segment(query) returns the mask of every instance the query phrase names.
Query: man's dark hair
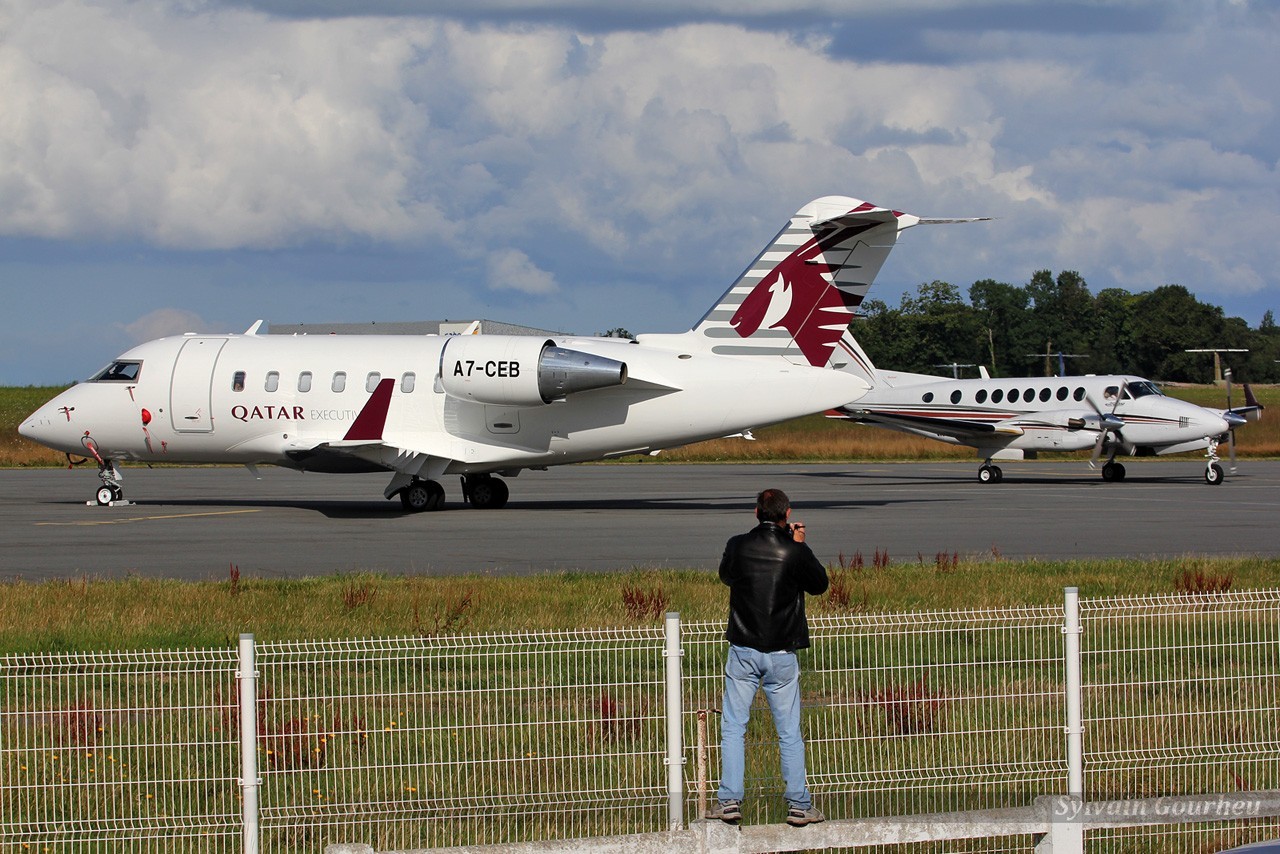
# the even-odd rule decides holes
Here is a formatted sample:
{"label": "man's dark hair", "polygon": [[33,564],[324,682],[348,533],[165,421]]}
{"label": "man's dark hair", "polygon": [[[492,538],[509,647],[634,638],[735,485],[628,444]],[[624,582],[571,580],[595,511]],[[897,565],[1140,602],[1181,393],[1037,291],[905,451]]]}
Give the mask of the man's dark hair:
{"label": "man's dark hair", "polygon": [[780,490],[771,488],[763,491],[757,496],[756,509],[757,519],[761,522],[771,522],[780,524],[785,522],[790,505],[787,495]]}

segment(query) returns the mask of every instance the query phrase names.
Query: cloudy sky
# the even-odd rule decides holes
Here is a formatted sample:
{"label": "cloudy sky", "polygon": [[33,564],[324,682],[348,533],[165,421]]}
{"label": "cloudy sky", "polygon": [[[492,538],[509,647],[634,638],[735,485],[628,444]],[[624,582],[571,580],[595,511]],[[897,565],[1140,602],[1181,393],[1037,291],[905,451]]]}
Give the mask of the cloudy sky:
{"label": "cloudy sky", "polygon": [[180,331],[242,331],[261,317],[272,323],[488,318],[589,334],[620,325],[634,332],[687,330],[796,209],[814,197],[841,193],[925,216],[995,216],[994,223],[916,228],[904,235],[871,295],[892,302],[924,280],[945,279],[963,287],[986,276],[1023,285],[1036,269],[1077,269],[1095,289],[1117,286],[1136,292],[1176,282],[1256,326],[1265,309],[1280,309],[1280,14],[1274,0],[662,0],[626,4],[588,0],[0,0],[0,385],[53,384],[84,377],[135,342]]}

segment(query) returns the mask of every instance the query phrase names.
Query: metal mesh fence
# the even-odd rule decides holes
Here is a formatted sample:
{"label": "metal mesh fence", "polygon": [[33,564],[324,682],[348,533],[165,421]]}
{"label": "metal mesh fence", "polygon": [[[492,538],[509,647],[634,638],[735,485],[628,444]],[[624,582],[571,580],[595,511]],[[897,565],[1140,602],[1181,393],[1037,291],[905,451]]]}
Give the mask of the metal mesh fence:
{"label": "metal mesh fence", "polygon": [[226,650],[69,655],[13,655],[0,657],[0,850],[41,851],[104,850],[222,852],[238,851],[242,847],[235,720],[235,651]]}
{"label": "metal mesh fence", "polygon": [[[331,842],[364,842],[380,850],[542,840],[656,831],[667,827],[663,630],[655,628],[257,645],[257,733],[262,851],[320,851]],[[813,645],[801,658],[810,787],[829,818],[845,818],[1029,805],[1037,795],[1066,791],[1063,609],[1037,608],[811,618]],[[242,848],[237,667],[235,650],[24,656],[0,657],[0,850],[237,852]],[[1280,788],[1280,590],[1202,596],[1081,600],[1085,795],[1090,801]],[[697,710],[720,706],[726,643],[719,623],[686,624],[682,629],[686,818],[694,818]],[[1090,851],[1207,851],[1277,833],[1275,820],[1090,831]],[[776,738],[764,701],[748,729],[748,823],[778,822],[783,816]],[[891,850],[1025,851],[1027,838],[901,846]],[[712,799],[719,770],[719,718],[711,715],[707,750]]]}
{"label": "metal mesh fence", "polygon": [[[1064,790],[1066,770],[1063,733],[1062,609],[1038,608],[937,613],[859,615],[811,618],[812,649],[802,653],[803,720],[810,788],[828,816],[845,818],[1030,805],[1036,796]],[[760,697],[748,728],[747,795],[745,806],[751,822],[782,821],[786,809],[781,797],[776,738],[767,708]],[[726,646],[723,622],[684,626],[686,711],[719,706]],[[719,727],[713,724],[709,735],[712,778],[719,767]]]}
{"label": "metal mesh fence", "polygon": [[[1200,595],[1081,600],[1083,689],[1085,720],[1085,796],[1089,801],[1220,792],[1242,792],[1280,789],[1280,590]],[[1090,842],[1155,851],[1216,850],[1276,832],[1274,821],[1097,832]]]}
{"label": "metal mesh fence", "polygon": [[366,842],[378,850],[494,843],[659,830],[665,826],[666,801],[662,629],[616,631],[259,645],[263,850],[316,851],[331,842]]}

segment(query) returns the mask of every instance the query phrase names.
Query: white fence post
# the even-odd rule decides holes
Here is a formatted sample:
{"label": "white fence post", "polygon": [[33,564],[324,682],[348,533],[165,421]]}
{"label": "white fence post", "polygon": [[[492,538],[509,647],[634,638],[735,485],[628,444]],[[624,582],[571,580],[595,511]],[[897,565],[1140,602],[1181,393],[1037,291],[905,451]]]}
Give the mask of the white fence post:
{"label": "white fence post", "polygon": [[668,793],[669,797],[669,830],[683,830],[684,817],[682,687],[682,655],[680,617],[677,612],[667,612],[665,619],[665,706],[667,738]]}
{"label": "white fence post", "polygon": [[256,728],[257,706],[257,678],[254,634],[245,633],[239,636],[238,669],[241,770],[242,806],[242,854],[258,854],[259,848],[258,799],[260,783],[257,764],[257,732]]}
{"label": "white fence post", "polygon": [[1054,854],[1084,854],[1084,827],[1081,806],[1084,793],[1083,764],[1083,717],[1081,635],[1083,630],[1080,620],[1078,587],[1066,587],[1064,591],[1064,645],[1067,757],[1067,797],[1073,808],[1057,822],[1051,825],[1049,836]]}

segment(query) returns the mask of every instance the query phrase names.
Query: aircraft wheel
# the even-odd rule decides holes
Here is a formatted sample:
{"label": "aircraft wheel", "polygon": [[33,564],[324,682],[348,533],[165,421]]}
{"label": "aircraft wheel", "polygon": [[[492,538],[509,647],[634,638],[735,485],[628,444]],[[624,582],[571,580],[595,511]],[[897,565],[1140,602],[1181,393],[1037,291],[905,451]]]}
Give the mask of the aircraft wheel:
{"label": "aircraft wheel", "polygon": [[490,476],[473,478],[469,486],[470,501],[473,507],[484,509],[499,509],[507,503],[509,496],[509,489],[504,481]]}
{"label": "aircraft wheel", "polygon": [[1003,473],[1002,469],[998,466],[992,464],[991,468],[994,475],[994,482],[998,483],[1002,482],[1003,478]]}
{"label": "aircraft wheel", "polygon": [[1223,482],[1224,478],[1224,472],[1221,466],[1215,463],[1206,468],[1205,479],[1208,484],[1213,485],[1217,485]]}
{"label": "aircraft wheel", "polygon": [[113,501],[117,499],[116,490],[111,487],[104,485],[97,490],[96,497],[97,503],[101,506],[109,505]]}
{"label": "aircraft wheel", "polygon": [[1102,467],[1101,474],[1104,481],[1111,482],[1121,479],[1117,472],[1118,464],[1112,462],[1108,462]]}
{"label": "aircraft wheel", "polygon": [[1123,481],[1126,476],[1126,470],[1124,465],[1120,463],[1114,463],[1114,481]]}
{"label": "aircraft wheel", "polygon": [[998,467],[985,464],[979,468],[978,474],[978,478],[981,483],[992,483],[999,482]]}
{"label": "aircraft wheel", "polygon": [[440,509],[444,501],[444,490],[439,484],[433,481],[424,481],[418,480],[401,490],[400,496],[403,507],[410,512],[420,512]]}

